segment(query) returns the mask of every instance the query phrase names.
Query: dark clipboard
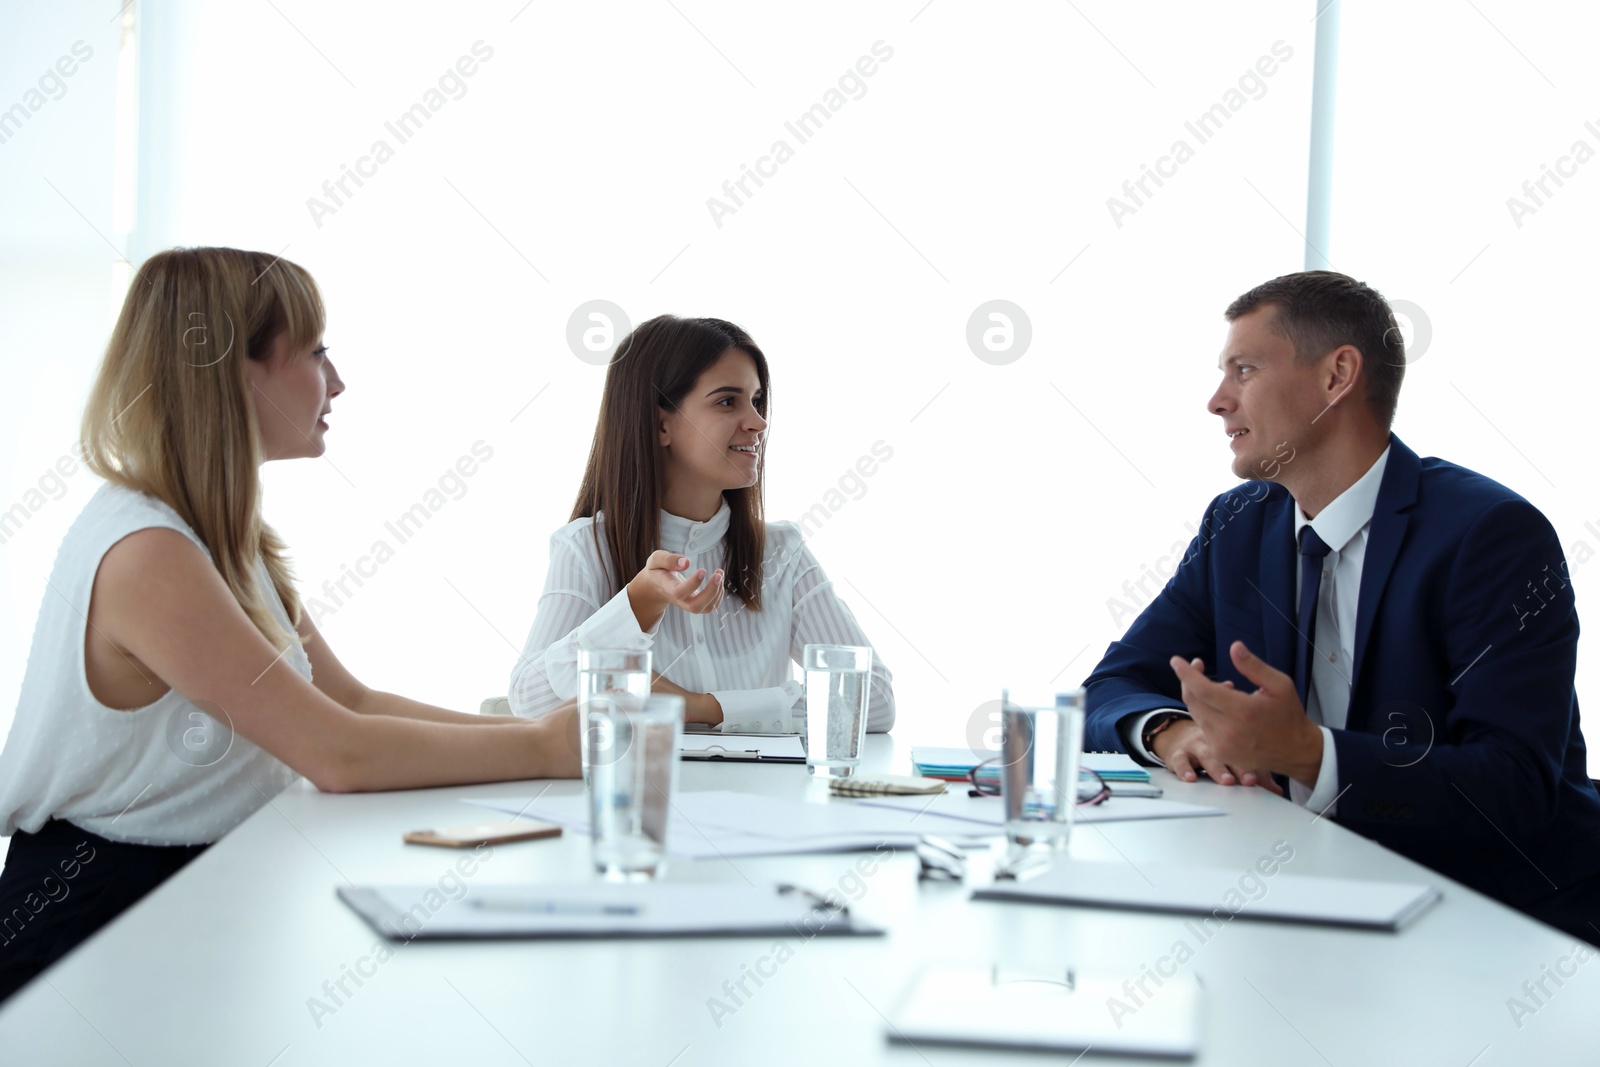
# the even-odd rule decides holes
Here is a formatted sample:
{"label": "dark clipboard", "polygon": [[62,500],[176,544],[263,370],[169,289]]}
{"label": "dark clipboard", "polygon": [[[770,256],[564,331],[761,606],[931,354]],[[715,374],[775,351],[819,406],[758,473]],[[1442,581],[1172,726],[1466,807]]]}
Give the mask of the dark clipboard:
{"label": "dark clipboard", "polygon": [[[805,746],[803,735],[787,734],[738,733],[734,734],[715,734],[720,739],[702,749],[681,749],[681,760],[695,762],[732,762],[786,764],[804,764],[806,760],[803,751]],[[774,737],[797,738],[803,753],[797,756],[762,754],[759,747],[748,747],[744,739]],[[696,738],[705,737],[703,733],[696,733]]]}

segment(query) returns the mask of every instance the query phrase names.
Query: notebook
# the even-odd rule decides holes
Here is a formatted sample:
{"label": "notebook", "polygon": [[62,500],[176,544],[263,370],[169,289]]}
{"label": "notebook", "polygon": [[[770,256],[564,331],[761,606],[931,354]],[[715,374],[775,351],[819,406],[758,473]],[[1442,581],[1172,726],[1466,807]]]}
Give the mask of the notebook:
{"label": "notebook", "polygon": [[393,940],[713,936],[876,935],[884,930],[852,919],[847,908],[836,911],[815,894],[795,886],[691,883],[586,883],[470,887],[459,897],[446,896],[437,884],[360,886],[339,887],[338,896],[382,936]]}
{"label": "notebook", "polygon": [[1252,867],[1241,870],[1144,863],[1073,861],[1063,862],[1033,880],[1017,883],[999,883],[974,891],[974,899],[1031,902],[1196,915],[1225,921],[1235,918],[1304,923],[1391,932],[1400,930],[1440,898],[1439,891],[1431,885],[1381,882],[1283,873],[1280,869],[1268,877]]}
{"label": "notebook", "polygon": [[1180,975],[1164,982],[1136,1005],[1130,1003],[1126,981],[1138,975],[1090,975],[1067,970],[1058,975],[1009,976],[995,968],[932,966],[920,972],[888,1020],[890,1040],[915,1045],[940,1044],[1060,1052],[1092,1050],[1096,1053],[1191,1059],[1198,1054],[1201,989],[1193,975]]}
{"label": "notebook", "polygon": [[832,794],[846,796],[923,795],[936,795],[945,792],[946,782],[936,778],[883,774],[873,774],[829,779],[829,789]]}
{"label": "notebook", "polygon": [[[914,746],[911,753],[913,768],[917,774],[949,780],[965,779],[979,763],[999,756],[999,751],[954,747]],[[1131,757],[1121,753],[1084,752],[1081,757],[1081,765],[1095,771],[1106,781],[1148,782],[1150,778],[1149,770],[1137,764]]]}

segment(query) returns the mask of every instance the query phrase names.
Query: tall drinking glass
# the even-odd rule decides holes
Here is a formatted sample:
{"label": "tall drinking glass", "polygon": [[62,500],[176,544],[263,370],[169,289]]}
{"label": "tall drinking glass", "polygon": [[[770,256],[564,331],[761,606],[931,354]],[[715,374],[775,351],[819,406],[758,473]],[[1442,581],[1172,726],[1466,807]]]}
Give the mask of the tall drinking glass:
{"label": "tall drinking glass", "polygon": [[805,720],[808,771],[818,777],[850,777],[859,765],[866,731],[871,679],[872,651],[870,647],[807,644],[801,660],[805,678]]}
{"label": "tall drinking glass", "polygon": [[578,665],[578,710],[580,729],[580,753],[585,783],[589,780],[589,748],[594,728],[591,722],[591,713],[618,707],[625,709],[638,709],[651,694],[651,652],[647,650],[609,649],[579,650]]}
{"label": "tall drinking glass", "polygon": [[595,868],[609,880],[636,881],[651,880],[663,869],[672,799],[676,792],[685,702],[679,695],[652,695],[632,709],[611,701],[592,713],[597,728],[588,752],[591,831]]}
{"label": "tall drinking glass", "polygon": [[1026,703],[1013,700],[1009,690],[1002,690],[1001,705],[1002,734],[999,776],[1007,840],[1014,850],[1038,844],[1063,851],[1068,845],[1077,804],[1086,696],[1081,688],[1055,696],[1053,703]]}

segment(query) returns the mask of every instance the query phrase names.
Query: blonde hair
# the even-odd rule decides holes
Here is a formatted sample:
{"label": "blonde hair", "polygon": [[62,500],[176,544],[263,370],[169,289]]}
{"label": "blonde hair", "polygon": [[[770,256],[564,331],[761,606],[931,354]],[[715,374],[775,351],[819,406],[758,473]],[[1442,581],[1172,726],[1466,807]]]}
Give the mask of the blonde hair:
{"label": "blonde hair", "polygon": [[217,570],[247,615],[276,648],[296,641],[275,620],[255,572],[257,557],[264,561],[276,593],[294,627],[301,623],[301,607],[282,541],[262,520],[258,473],[262,456],[245,360],[264,360],[280,333],[296,351],[320,339],[325,324],[324,308],[314,281],[302,267],[267,254],[227,248],[177,248],[151,256],[135,273],[84,412],[81,433],[85,464],[103,479],[153,496],[169,505],[207,545]]}

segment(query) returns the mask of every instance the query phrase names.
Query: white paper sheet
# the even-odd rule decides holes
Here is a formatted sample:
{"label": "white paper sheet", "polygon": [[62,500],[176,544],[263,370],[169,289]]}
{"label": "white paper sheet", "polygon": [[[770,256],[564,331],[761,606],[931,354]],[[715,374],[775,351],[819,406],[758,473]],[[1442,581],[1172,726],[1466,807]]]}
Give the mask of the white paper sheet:
{"label": "white paper sheet", "polygon": [[[959,790],[934,797],[930,806],[927,798],[891,796],[863,798],[860,804],[914,810],[926,807],[927,815],[972,822],[999,828],[1005,823],[1000,797],[970,797]],[[1225,810],[1163,799],[1113,796],[1101,804],[1081,806],[1077,809],[1077,821],[1088,823],[1103,823],[1134,820],[1225,815]]]}
{"label": "white paper sheet", "polygon": [[[897,847],[912,847],[924,832],[943,836],[958,845],[981,845],[1000,832],[1001,828],[909,809],[871,807],[841,797],[823,803],[807,803],[732,791],[682,792],[675,797],[666,837],[669,855],[698,859],[876,849],[881,843]],[[479,807],[558,823],[576,833],[589,833],[588,798],[580,796],[513,797],[466,801]],[[930,798],[903,798],[926,803]]]}

